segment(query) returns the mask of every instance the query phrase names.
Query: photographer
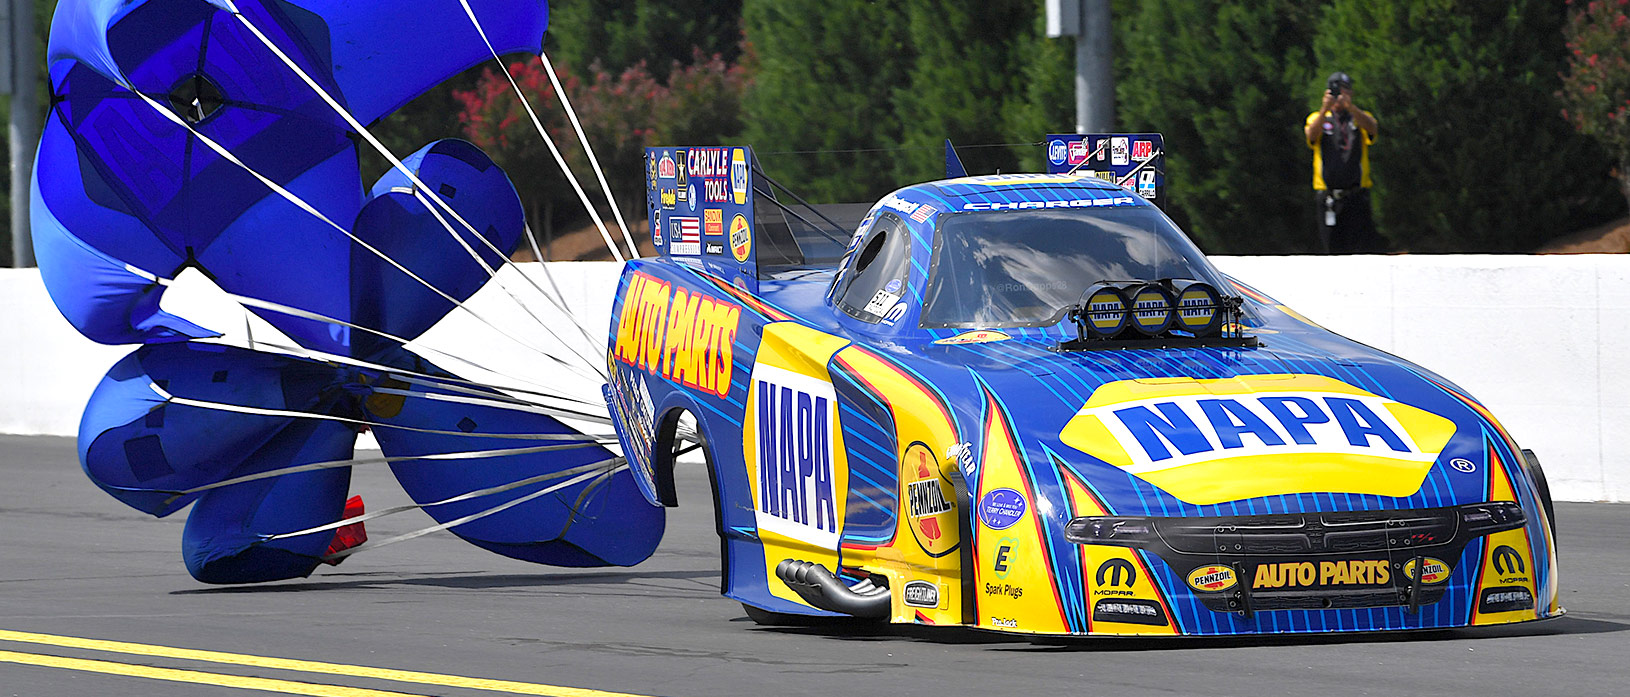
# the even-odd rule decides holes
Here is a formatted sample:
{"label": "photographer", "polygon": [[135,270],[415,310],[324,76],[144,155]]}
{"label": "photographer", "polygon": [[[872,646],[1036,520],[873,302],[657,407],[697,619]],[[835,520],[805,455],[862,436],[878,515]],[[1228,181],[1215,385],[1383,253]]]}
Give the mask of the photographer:
{"label": "photographer", "polygon": [[1313,184],[1320,222],[1321,242],[1326,252],[1334,254],[1374,253],[1385,251],[1385,242],[1375,231],[1369,194],[1372,185],[1368,149],[1378,135],[1378,125],[1374,115],[1353,105],[1352,79],[1342,71],[1329,76],[1321,107],[1307,117],[1305,125],[1306,142],[1313,151]]}

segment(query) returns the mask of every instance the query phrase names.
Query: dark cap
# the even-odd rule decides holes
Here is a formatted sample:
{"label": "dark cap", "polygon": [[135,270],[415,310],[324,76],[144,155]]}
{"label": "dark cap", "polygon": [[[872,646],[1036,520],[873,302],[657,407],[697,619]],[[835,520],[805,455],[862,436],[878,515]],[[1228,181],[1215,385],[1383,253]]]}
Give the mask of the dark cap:
{"label": "dark cap", "polygon": [[1336,84],[1340,84],[1345,87],[1349,88],[1352,86],[1353,82],[1350,76],[1343,72],[1338,71],[1331,74],[1328,79],[1328,83]]}

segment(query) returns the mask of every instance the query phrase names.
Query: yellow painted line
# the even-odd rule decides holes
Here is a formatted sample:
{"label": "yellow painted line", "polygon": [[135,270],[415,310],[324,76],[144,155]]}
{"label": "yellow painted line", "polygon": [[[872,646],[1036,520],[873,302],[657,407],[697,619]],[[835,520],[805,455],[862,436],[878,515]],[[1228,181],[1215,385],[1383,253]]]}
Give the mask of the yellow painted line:
{"label": "yellow painted line", "polygon": [[558,697],[644,697],[639,695],[569,687],[350,665],[210,651],[4,630],[0,630],[0,641],[21,642],[71,648],[246,666],[313,673],[369,678],[392,681],[497,692]]}
{"label": "yellow painted line", "polygon": [[405,693],[252,677],[228,675],[204,672],[163,668],[87,659],[81,659],[13,652],[0,650],[0,662],[4,662],[167,681],[189,683],[318,697],[421,697]]}

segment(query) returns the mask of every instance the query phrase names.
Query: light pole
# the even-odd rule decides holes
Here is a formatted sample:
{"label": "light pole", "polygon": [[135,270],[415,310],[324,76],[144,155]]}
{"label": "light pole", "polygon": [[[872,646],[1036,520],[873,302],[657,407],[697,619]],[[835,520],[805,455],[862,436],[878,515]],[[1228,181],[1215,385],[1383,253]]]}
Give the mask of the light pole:
{"label": "light pole", "polygon": [[1054,38],[1073,36],[1076,40],[1076,133],[1104,133],[1113,131],[1115,116],[1112,37],[1110,0],[1046,0],[1047,37]]}
{"label": "light pole", "polygon": [[37,65],[33,0],[8,0],[10,6],[8,43],[9,69],[5,86],[11,95],[9,135],[11,188],[11,238],[14,266],[21,268],[35,266],[29,221],[31,174],[35,150],[40,139],[40,117],[36,95]]}

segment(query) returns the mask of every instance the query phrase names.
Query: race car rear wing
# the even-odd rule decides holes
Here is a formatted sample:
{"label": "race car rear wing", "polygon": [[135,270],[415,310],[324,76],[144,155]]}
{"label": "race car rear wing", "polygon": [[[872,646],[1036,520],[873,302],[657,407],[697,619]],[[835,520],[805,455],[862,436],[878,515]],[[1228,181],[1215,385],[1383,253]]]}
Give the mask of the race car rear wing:
{"label": "race car rear wing", "polygon": [[650,147],[645,150],[648,220],[654,245],[662,255],[700,265],[705,271],[755,292],[760,273],[775,267],[831,266],[842,256],[850,235],[869,209],[871,204],[812,205],[763,173],[749,146]]}

